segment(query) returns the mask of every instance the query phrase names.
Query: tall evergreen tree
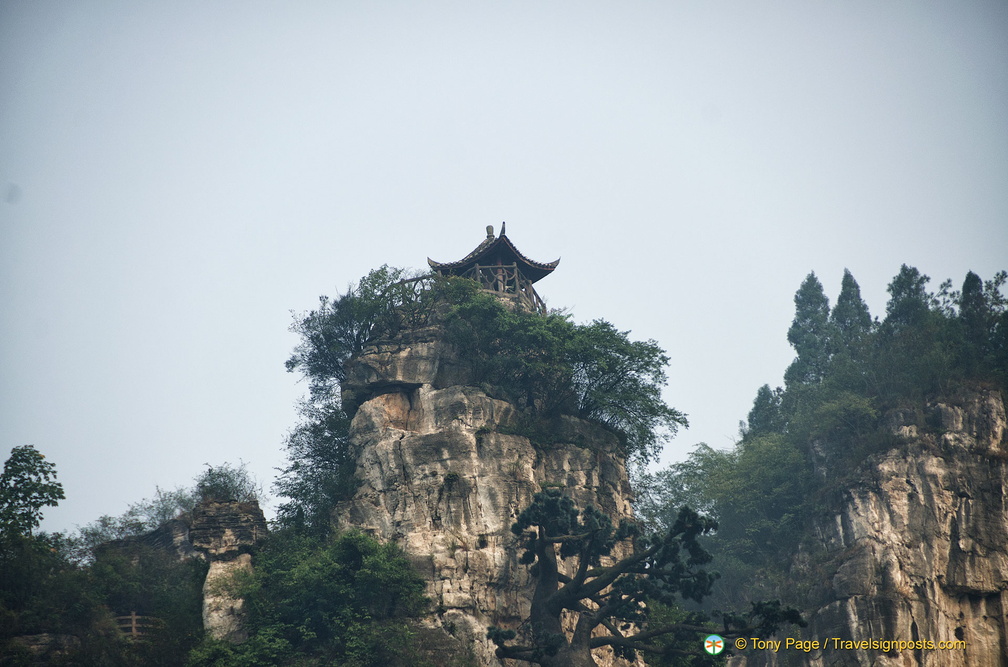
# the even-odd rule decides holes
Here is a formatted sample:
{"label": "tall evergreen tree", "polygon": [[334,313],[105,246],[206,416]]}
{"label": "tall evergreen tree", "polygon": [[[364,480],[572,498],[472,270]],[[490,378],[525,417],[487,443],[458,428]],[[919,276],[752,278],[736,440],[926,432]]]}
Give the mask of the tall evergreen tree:
{"label": "tall evergreen tree", "polygon": [[849,270],[845,269],[839,296],[830,316],[833,334],[831,350],[833,356],[830,363],[830,378],[834,386],[857,390],[864,389],[866,385],[867,361],[870,355],[872,320],[867,306],[861,296],[858,284]]}
{"label": "tall evergreen tree", "polygon": [[887,315],[880,328],[875,366],[878,377],[878,392],[885,397],[916,397],[930,393],[945,391],[961,370],[954,362],[954,337],[947,314],[943,312],[937,299],[926,288],[930,277],[903,263],[899,272],[887,288],[890,295],[886,308]]}
{"label": "tall evergreen tree", "polygon": [[850,271],[845,268],[841,286],[841,290],[830,317],[835,333],[835,340],[839,349],[849,348],[863,340],[871,332],[872,320],[868,307],[862,299],[859,286]]}
{"label": "tall evergreen tree", "polygon": [[986,355],[991,331],[991,316],[982,281],[978,275],[971,271],[967,273],[963,285],[959,305],[959,321],[962,326],[962,336],[961,345],[963,370],[969,375],[974,375],[979,369]]}
{"label": "tall evergreen tree", "polygon": [[812,271],[804,280],[795,296],[796,314],[787,335],[789,341],[797,353],[797,357],[785,372],[785,383],[789,388],[796,385],[817,385],[824,377],[830,354],[831,326],[829,320],[830,308],[821,283]]}
{"label": "tall evergreen tree", "polygon": [[930,279],[927,275],[921,274],[916,268],[903,264],[899,272],[887,288],[890,298],[886,308],[887,315],[885,322],[888,326],[895,330],[911,327],[921,324],[929,312],[933,297],[925,288]]}
{"label": "tall evergreen tree", "polygon": [[764,384],[758,391],[751,410],[748,414],[746,436],[753,437],[781,432],[784,427],[784,420],[781,409],[783,389],[779,387],[773,391],[768,384]]}

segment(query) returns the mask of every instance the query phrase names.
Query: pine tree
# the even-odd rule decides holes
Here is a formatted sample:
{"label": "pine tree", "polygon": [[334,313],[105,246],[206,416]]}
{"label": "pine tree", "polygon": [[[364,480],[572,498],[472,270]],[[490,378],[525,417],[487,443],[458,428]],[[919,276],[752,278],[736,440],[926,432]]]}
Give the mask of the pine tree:
{"label": "pine tree", "polygon": [[987,352],[991,326],[991,316],[982,281],[978,275],[970,270],[964,281],[960,298],[958,319],[962,326],[962,362],[965,372],[969,375],[974,375],[979,371]]}
{"label": "pine tree", "polygon": [[835,333],[835,340],[837,349],[849,349],[863,340],[871,332],[872,320],[868,307],[862,299],[859,286],[850,271],[845,268],[841,286],[841,290],[830,317]]}
{"label": "pine tree", "polygon": [[926,290],[926,286],[930,279],[927,275],[921,274],[916,268],[903,264],[899,272],[887,288],[891,298],[887,304],[885,324],[895,330],[912,327],[920,325],[927,316],[934,297]]}
{"label": "pine tree", "polygon": [[784,420],[781,409],[783,389],[779,387],[773,391],[768,384],[764,384],[758,391],[752,408],[748,414],[746,436],[753,437],[782,432],[784,427]]}
{"label": "pine tree", "polygon": [[785,372],[785,383],[789,388],[796,385],[813,385],[821,382],[825,374],[830,355],[831,327],[829,319],[830,311],[829,304],[821,283],[812,271],[806,278],[795,295],[796,314],[787,336],[798,356]]}

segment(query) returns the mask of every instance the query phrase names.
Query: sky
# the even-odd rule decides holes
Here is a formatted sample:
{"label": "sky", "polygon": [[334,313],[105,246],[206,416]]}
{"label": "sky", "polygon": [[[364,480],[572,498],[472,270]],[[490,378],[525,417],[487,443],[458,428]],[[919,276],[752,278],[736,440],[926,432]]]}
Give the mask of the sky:
{"label": "sky", "polygon": [[562,262],[537,288],[550,307],[566,308],[579,323],[603,317],[636,339],[654,339],[670,353],[666,401],[689,415],[691,426],[668,445],[661,464],[683,459],[700,441],[720,449],[732,446],[759,386],[779,384],[793,353],[786,340],[798,284],[813,270],[835,301],[844,268],[851,269],[874,316],[884,316],[886,286],[904,262],[958,286],[969,269],[987,278],[1008,266],[1008,4],[1001,2],[756,1],[650,2],[59,2],[2,0],[0,14],[0,454],[31,443],[55,464],[67,498],[44,515],[43,530],[68,530],[194,479],[208,465],[244,462],[269,491],[306,385],[283,367],[298,338],[289,331],[293,313],[304,312],[381,264],[410,267],[460,259],[485,238],[485,227],[506,221],[508,237],[533,260]]}

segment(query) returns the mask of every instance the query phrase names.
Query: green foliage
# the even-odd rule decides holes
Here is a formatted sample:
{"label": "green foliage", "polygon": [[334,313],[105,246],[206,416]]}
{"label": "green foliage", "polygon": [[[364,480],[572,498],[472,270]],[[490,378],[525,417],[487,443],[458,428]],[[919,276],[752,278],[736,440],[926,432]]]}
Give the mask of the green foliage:
{"label": "green foliage", "polygon": [[207,640],[190,654],[189,666],[271,665],[280,664],[401,665],[418,663],[410,645],[411,635],[406,620],[426,611],[427,601],[423,595],[424,586],[400,550],[359,533],[346,533],[328,541],[290,531],[274,532],[257,554],[254,575],[239,584],[250,613],[250,640],[238,646]]}
{"label": "green foliage", "polygon": [[[700,655],[701,637],[715,630],[700,613],[671,615],[667,611],[682,600],[700,601],[707,596],[716,577],[704,569],[712,558],[697,540],[716,528],[716,523],[683,506],[665,531],[647,535],[641,533],[638,525],[623,521],[617,529],[608,517],[590,506],[579,511],[570,499],[554,488],[537,493],[531,505],[522,511],[511,530],[521,537],[525,551],[520,561],[528,565],[536,584],[526,634],[520,638],[514,631],[490,627],[487,636],[498,645],[495,655],[550,666],[592,664],[590,649],[610,645],[617,656],[633,661],[639,651],[662,656]],[[724,615],[720,634],[755,632],[771,633],[783,622],[802,622],[794,610],[765,604],[744,615]],[[633,548],[627,555],[604,562],[620,541]],[[561,618],[570,613],[577,619],[572,636],[564,634]],[[574,559],[569,576],[560,574],[559,561]],[[665,609],[665,615],[652,615],[653,609]],[[711,664],[702,660],[693,664]]]}
{"label": "green foliage", "polygon": [[203,638],[202,591],[208,565],[199,559],[181,560],[173,553],[137,540],[126,540],[104,545],[97,549],[94,561],[86,570],[92,586],[106,608],[117,616],[127,616],[132,613],[157,619],[154,626],[145,632],[144,641],[130,644],[129,664],[148,665],[180,665],[184,655]]}
{"label": "green foliage", "polygon": [[[57,534],[37,534],[12,530],[0,533],[0,654],[6,654],[11,636],[45,633],[74,636],[80,640],[65,650],[65,664],[136,665],[179,665],[181,657],[202,634],[201,589],[206,567],[202,562],[179,562],[169,554],[143,547],[139,542],[121,543],[118,549],[107,546],[97,559],[80,557],[84,538],[70,538]],[[112,615],[133,612],[157,617],[161,622],[141,642],[124,642]],[[55,468],[31,452],[15,461],[35,462],[29,466],[9,466],[11,470],[36,471],[20,479],[40,481],[55,496],[48,480],[55,478]],[[158,512],[164,502],[133,507],[133,521],[141,523],[140,514]],[[29,515],[40,507],[41,494],[22,503]],[[19,524],[30,529],[34,523],[30,519]],[[121,528],[127,524],[126,519],[114,525]]]}
{"label": "green foliage", "polygon": [[831,328],[829,319],[830,313],[829,305],[821,284],[814,273],[810,273],[803,282],[795,296],[796,315],[787,334],[788,340],[795,349],[798,356],[785,372],[785,382],[788,387],[804,384],[814,384],[820,382],[825,374],[829,357]]}
{"label": "green foliage", "polygon": [[200,501],[222,501],[257,502],[262,492],[260,487],[248,471],[246,463],[242,462],[237,465],[226,463],[216,466],[207,465],[207,469],[203,471],[196,480],[195,487],[195,492]]}
{"label": "green foliage", "polygon": [[803,452],[778,432],[746,437],[733,451],[714,450],[701,443],[687,460],[647,477],[638,491],[641,516],[653,527],[664,531],[675,522],[681,506],[692,506],[718,521],[718,530],[706,542],[718,565],[722,578],[714,585],[709,606],[728,607],[744,602],[780,595],[765,584],[797,547],[804,526],[811,514],[810,497],[812,471]]}
{"label": "green foliage", "polygon": [[783,391],[780,387],[773,391],[766,383],[758,390],[753,406],[748,415],[746,435],[755,436],[780,432],[784,425],[784,417],[782,411],[782,403]]}
{"label": "green foliage", "polygon": [[55,507],[65,497],[62,486],[56,479],[55,465],[49,461],[31,445],[14,447],[0,475],[0,534],[9,534],[30,535],[40,524],[43,506]]}
{"label": "green foliage", "polygon": [[598,320],[586,325],[573,324],[567,315],[555,312],[545,316],[508,308],[493,296],[459,287],[445,324],[449,340],[469,363],[476,383],[545,418],[561,413],[572,414],[605,426],[618,435],[627,455],[647,460],[657,455],[663,443],[687,422],[685,415],[666,404],[661,397],[668,357],[654,341],[630,341],[627,332],[620,332],[608,322]]}
{"label": "green foliage", "polygon": [[191,511],[198,501],[198,497],[194,488],[177,487],[173,490],[165,490],[157,486],[154,497],[131,504],[126,512],[119,516],[104,515],[80,528],[68,538],[70,558],[80,564],[92,562],[96,548],[105,543],[151,532],[165,523]]}
{"label": "green foliage", "polygon": [[345,293],[334,299],[322,296],[317,310],[295,317],[290,330],[301,337],[301,341],[285,364],[289,372],[298,371],[308,380],[312,399],[324,400],[339,392],[340,385],[345,378],[344,365],[347,360],[363,351],[364,347],[385,331],[389,313],[396,307],[396,294],[390,292],[392,286],[407,276],[407,271],[383,265],[362,278],[356,285],[350,285]]}
{"label": "green foliage", "polygon": [[288,466],[282,470],[273,487],[277,494],[289,499],[278,507],[276,520],[280,526],[324,536],[331,530],[330,515],[337,501],[350,497],[357,486],[354,477],[355,458],[349,437],[350,419],[338,405],[331,404],[320,406],[305,402],[301,409],[303,420],[287,437]]}
{"label": "green foliage", "polygon": [[960,387],[1008,382],[1008,317],[1002,289],[1008,277],[1003,271],[987,282],[970,272],[960,293],[952,290],[950,280],[942,284],[937,295],[928,291],[928,276],[904,264],[888,287],[890,296],[884,322],[873,321],[854,277],[845,269],[840,294],[832,311],[813,273],[806,278],[795,295],[796,315],[787,335],[798,356],[785,373],[786,389],[759,388],[740,441],[732,451],[715,451],[701,444],[687,460],[644,478],[639,494],[639,514],[652,525],[667,526],[682,503],[698,508],[719,522],[719,530],[705,542],[718,563],[722,577],[714,586],[708,604],[723,605],[731,601],[788,594],[787,570],[812,520],[866,459],[893,446],[895,437],[881,425],[887,410],[919,405],[928,397],[946,396]]}
{"label": "green foliage", "polygon": [[329,516],[335,503],[352,495],[357,485],[353,476],[356,457],[349,439],[350,419],[357,406],[343,402],[340,390],[348,361],[378,339],[388,338],[409,327],[439,325],[470,370],[473,383],[520,406],[522,413],[510,428],[527,435],[542,447],[551,444],[556,430],[551,426],[561,414],[576,415],[603,425],[618,435],[626,455],[646,460],[655,456],[665,441],[687,422],[685,415],[666,404],[661,397],[668,357],[654,341],[633,341],[604,320],[578,326],[558,312],[544,316],[510,308],[469,280],[436,276],[406,279],[407,271],[386,266],[373,271],[335,299],[320,297],[320,308],[296,317],[292,329],[302,339],[287,363],[287,370],[299,372],[309,382],[309,397],[299,406],[300,422],[287,436],[286,446],[289,463],[273,488],[286,500],[277,511],[280,525],[322,536],[329,532]]}
{"label": "green foliage", "polygon": [[849,270],[845,269],[841,284],[841,291],[836,303],[830,315],[830,321],[833,327],[833,341],[832,349],[834,353],[843,350],[850,350],[867,337],[872,331],[872,320],[868,307],[861,297],[859,285]]}

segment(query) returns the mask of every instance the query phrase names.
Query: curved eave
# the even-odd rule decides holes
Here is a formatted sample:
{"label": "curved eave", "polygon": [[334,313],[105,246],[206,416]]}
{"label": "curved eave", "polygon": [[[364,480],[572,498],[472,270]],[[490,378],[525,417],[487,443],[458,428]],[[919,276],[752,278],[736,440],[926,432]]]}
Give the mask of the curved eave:
{"label": "curved eave", "polygon": [[454,275],[463,273],[476,264],[494,265],[499,264],[518,264],[523,275],[533,283],[541,279],[553,271],[559,263],[559,258],[551,262],[545,263],[531,260],[519,251],[504,233],[495,239],[487,239],[465,257],[455,262],[436,262],[428,257],[428,262],[433,270],[443,274]]}

